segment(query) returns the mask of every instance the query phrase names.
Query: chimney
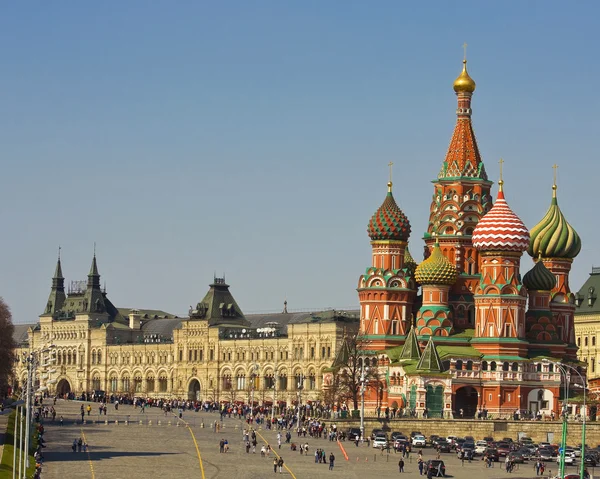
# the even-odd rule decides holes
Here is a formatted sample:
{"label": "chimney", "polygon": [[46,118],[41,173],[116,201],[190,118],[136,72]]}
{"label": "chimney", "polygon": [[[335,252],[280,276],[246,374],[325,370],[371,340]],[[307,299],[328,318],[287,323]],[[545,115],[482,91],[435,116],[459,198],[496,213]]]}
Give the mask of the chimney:
{"label": "chimney", "polygon": [[141,316],[139,310],[135,309],[131,309],[129,315],[129,325],[130,329],[134,329],[137,330],[141,329]]}

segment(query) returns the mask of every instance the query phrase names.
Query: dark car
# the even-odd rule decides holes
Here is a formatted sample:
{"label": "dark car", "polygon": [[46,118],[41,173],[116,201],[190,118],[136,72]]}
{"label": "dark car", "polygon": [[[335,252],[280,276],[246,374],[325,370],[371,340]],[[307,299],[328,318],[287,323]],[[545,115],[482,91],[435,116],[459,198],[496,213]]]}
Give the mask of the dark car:
{"label": "dark car", "polygon": [[595,467],[598,465],[598,457],[593,455],[587,454],[586,455],[584,459],[584,463],[586,466],[590,466]]}
{"label": "dark car", "polygon": [[425,471],[426,475],[431,470],[433,477],[446,477],[446,470],[445,466],[444,461],[440,460],[427,460],[425,467]]}
{"label": "dark car", "polygon": [[390,437],[392,442],[394,441],[398,438],[403,436],[402,432],[399,432],[395,431],[397,432],[392,432]]}
{"label": "dark car", "polygon": [[514,443],[513,442],[513,439],[508,437],[506,437],[502,439],[502,442],[506,442],[510,444]]}
{"label": "dark car", "polygon": [[354,441],[361,438],[361,432],[359,428],[351,428],[348,430],[348,434],[347,436],[349,441]]}
{"label": "dark car", "polygon": [[424,435],[419,431],[412,431],[410,435],[411,439],[412,438],[417,435]]}
{"label": "dark car", "polygon": [[382,433],[384,432],[383,429],[379,428],[376,428],[375,430],[374,428],[371,434],[371,440],[374,440],[377,435]]}
{"label": "dark car", "polygon": [[491,448],[487,448],[484,454],[484,457],[489,457],[492,461],[497,462],[499,461],[499,454],[497,449]]}
{"label": "dark car", "polygon": [[514,463],[520,463],[520,464],[524,463],[526,458],[524,456],[521,452],[517,451],[514,451],[508,454],[508,456],[509,460]]}
{"label": "dark car", "polygon": [[540,448],[537,453],[537,456],[543,461],[551,461],[554,456],[554,453],[552,449],[548,448]]}
{"label": "dark car", "polygon": [[440,436],[438,435],[430,435],[428,441],[431,445],[435,446],[440,439]]}
{"label": "dark car", "polygon": [[452,445],[447,441],[438,440],[436,448],[440,453],[450,453],[452,449]]}
{"label": "dark car", "polygon": [[494,438],[492,437],[484,437],[483,440],[487,442],[489,444],[490,444],[494,442]]}

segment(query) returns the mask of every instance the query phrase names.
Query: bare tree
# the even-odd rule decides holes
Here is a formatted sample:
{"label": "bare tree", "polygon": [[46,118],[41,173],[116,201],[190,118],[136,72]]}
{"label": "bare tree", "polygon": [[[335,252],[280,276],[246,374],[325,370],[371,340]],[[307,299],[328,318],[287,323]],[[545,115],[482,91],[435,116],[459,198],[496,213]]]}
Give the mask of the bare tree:
{"label": "bare tree", "polygon": [[[345,338],[341,348],[337,355],[332,367],[335,371],[332,383],[325,394],[326,401],[339,404],[344,401],[352,401],[354,410],[358,409],[362,384],[363,364],[363,359],[369,358],[370,355],[368,351],[369,342],[360,334],[349,336]],[[364,383],[365,391],[373,385],[378,383],[378,371],[373,361],[369,360],[370,366],[364,370]]]}
{"label": "bare tree", "polygon": [[14,328],[12,321],[12,316],[9,308],[4,299],[0,297],[0,396],[4,397],[7,393],[9,381],[12,376],[14,361],[14,353],[15,345],[13,336]]}

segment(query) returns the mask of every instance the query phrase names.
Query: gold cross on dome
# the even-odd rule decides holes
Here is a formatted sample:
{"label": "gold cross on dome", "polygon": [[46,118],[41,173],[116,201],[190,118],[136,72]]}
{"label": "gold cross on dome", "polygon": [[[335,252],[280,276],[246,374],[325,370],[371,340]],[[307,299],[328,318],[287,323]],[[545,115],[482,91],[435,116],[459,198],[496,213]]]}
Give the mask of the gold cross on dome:
{"label": "gold cross on dome", "polygon": [[554,171],[553,174],[553,183],[556,187],[557,181],[557,173],[558,165],[556,164],[555,163],[552,167]]}
{"label": "gold cross on dome", "polygon": [[466,61],[467,55],[467,44],[466,41],[463,45],[464,53],[464,61]]}
{"label": "gold cross on dome", "polygon": [[503,165],[504,161],[501,157],[499,161],[500,169],[500,181],[503,181]]}
{"label": "gold cross on dome", "polygon": [[392,182],[392,168],[394,163],[390,161],[388,164],[389,168],[389,181]]}

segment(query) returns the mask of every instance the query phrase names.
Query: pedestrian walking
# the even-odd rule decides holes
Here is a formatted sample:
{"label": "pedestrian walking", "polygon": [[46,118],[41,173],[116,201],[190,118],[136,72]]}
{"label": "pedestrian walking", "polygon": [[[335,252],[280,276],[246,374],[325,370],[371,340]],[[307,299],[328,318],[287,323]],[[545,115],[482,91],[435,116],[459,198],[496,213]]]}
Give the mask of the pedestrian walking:
{"label": "pedestrian walking", "polygon": [[277,472],[278,461],[276,457],[275,457],[273,461],[273,463],[274,473],[278,473]]}
{"label": "pedestrian walking", "polygon": [[279,467],[279,472],[282,473],[282,469],[283,467],[284,461],[282,457],[279,457],[279,461],[278,459],[277,463]]}
{"label": "pedestrian walking", "polygon": [[404,461],[401,457],[398,464],[399,468],[399,473],[404,473]]}
{"label": "pedestrian walking", "polygon": [[329,470],[333,470],[334,469],[334,465],[335,457],[333,453],[330,453],[329,458]]}

